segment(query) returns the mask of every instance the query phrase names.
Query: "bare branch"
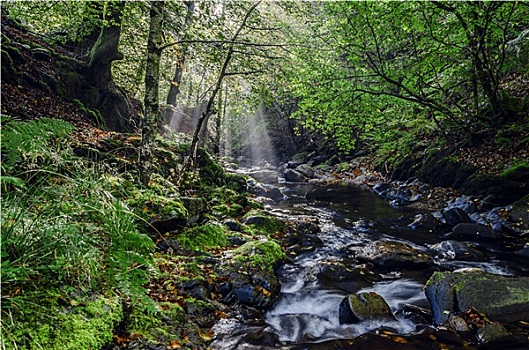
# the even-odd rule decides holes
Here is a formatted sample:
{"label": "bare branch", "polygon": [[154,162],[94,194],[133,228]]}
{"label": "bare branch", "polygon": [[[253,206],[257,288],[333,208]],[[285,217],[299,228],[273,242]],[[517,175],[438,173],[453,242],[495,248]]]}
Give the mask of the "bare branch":
{"label": "bare branch", "polygon": [[253,74],[262,73],[265,71],[263,70],[254,70],[252,71],[231,72],[228,72],[223,75],[225,76],[242,75],[249,75]]}
{"label": "bare branch", "polygon": [[228,45],[238,45],[260,47],[278,47],[283,48],[281,47],[301,46],[297,44],[275,44],[255,43],[243,41],[229,40],[180,40],[178,41],[172,42],[164,45],[159,49],[163,50],[174,45],[189,44],[195,44],[199,43],[205,44]]}

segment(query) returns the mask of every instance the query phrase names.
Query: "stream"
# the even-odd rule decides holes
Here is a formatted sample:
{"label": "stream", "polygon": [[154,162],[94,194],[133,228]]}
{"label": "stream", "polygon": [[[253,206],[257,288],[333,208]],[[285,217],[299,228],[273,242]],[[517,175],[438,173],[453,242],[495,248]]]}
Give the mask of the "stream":
{"label": "stream", "polygon": [[[281,184],[286,195],[284,200],[266,208],[279,217],[309,216],[318,218],[321,231],[318,235],[323,244],[315,249],[298,255],[277,270],[281,284],[281,298],[261,319],[222,319],[214,328],[216,339],[211,345],[211,349],[316,349],[317,344],[332,340],[353,339],[365,333],[389,330],[392,334],[409,335],[417,331],[418,327],[426,327],[427,321],[409,310],[411,306],[429,310],[429,305],[423,291],[424,284],[435,270],[453,270],[465,267],[478,267],[488,272],[503,275],[528,275],[527,270],[517,262],[509,260],[509,254],[502,246],[491,243],[475,245],[487,257],[481,261],[463,261],[448,259],[444,256],[433,256],[435,263],[433,267],[428,269],[374,268],[361,263],[354,258],[352,252],[380,239],[389,239],[406,243],[420,249],[425,249],[443,240],[441,230],[411,229],[407,227],[421,211],[410,207],[393,207],[367,188],[352,186],[340,186],[324,187],[308,184]],[[349,294],[374,291],[386,300],[395,317],[394,321],[371,320],[353,324],[339,324],[339,304]]]}

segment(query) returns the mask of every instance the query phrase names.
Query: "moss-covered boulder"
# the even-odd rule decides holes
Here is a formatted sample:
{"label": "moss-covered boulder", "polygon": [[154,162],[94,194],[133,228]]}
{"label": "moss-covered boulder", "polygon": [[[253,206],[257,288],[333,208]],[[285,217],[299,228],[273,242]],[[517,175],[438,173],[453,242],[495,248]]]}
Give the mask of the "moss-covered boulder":
{"label": "moss-covered boulder", "polygon": [[229,242],[227,238],[225,229],[223,225],[219,223],[209,223],[204,225],[186,229],[182,232],[178,234],[177,239],[180,245],[185,249],[192,251],[204,251],[210,248],[216,248],[229,245]]}
{"label": "moss-covered boulder", "polygon": [[150,190],[144,191],[136,191],[127,199],[127,203],[134,211],[134,212],[146,222],[149,223],[148,228],[156,230],[161,234],[183,228],[188,223],[188,211],[182,202],[180,198],[162,195]]}
{"label": "moss-covered boulder", "polygon": [[279,218],[267,215],[260,211],[252,210],[245,215],[242,219],[242,223],[249,225],[257,229],[271,234],[276,233],[282,230],[286,227],[285,223]]}
{"label": "moss-covered boulder", "polygon": [[452,313],[473,308],[485,314],[493,321],[508,322],[529,319],[529,277],[509,277],[490,274],[478,269],[465,269],[452,272],[437,272],[432,275],[425,287],[425,294],[430,303],[436,324],[445,324]]}
{"label": "moss-covered boulder", "polygon": [[234,260],[241,262],[247,265],[250,264],[252,267],[257,268],[263,271],[272,271],[275,265],[286,257],[280,246],[277,242],[270,240],[258,240],[256,241],[251,241],[247,242],[235,250]]}
{"label": "moss-covered boulder", "polygon": [[357,294],[351,294],[343,299],[339,306],[339,318],[340,324],[346,324],[357,323],[365,320],[380,319],[395,320],[390,308],[386,301],[378,294],[374,292],[364,292]]}

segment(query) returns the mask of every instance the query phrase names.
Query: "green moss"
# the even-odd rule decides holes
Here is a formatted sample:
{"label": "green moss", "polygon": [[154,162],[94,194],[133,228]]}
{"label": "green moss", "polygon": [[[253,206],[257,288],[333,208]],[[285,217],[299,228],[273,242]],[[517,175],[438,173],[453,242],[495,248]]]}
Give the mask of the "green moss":
{"label": "green moss", "polygon": [[340,172],[344,172],[349,170],[350,168],[350,164],[346,162],[341,162],[343,163],[339,163],[336,168],[336,171]]}
{"label": "green moss", "polygon": [[261,212],[256,210],[252,210],[246,214],[243,218],[243,222],[254,228],[265,232],[266,233],[273,234],[285,229],[285,223],[281,220],[277,218],[265,215]]}
{"label": "green moss", "polygon": [[502,172],[501,175],[503,177],[507,177],[511,176],[520,171],[524,171],[529,170],[529,162],[526,160],[519,160],[511,165]]}
{"label": "green moss", "polygon": [[529,302],[529,290],[523,288],[519,288],[507,286],[509,293],[508,297],[494,299],[495,303],[494,304],[495,307],[500,307],[508,305],[519,304],[525,304]]}
{"label": "green moss", "polygon": [[255,200],[256,199],[249,198],[247,201],[247,206],[251,209],[264,209],[264,204]]}
{"label": "green moss", "polygon": [[99,349],[112,341],[113,330],[122,319],[122,308],[117,297],[107,298],[99,297],[95,301],[78,302],[71,300],[69,306],[61,306],[55,301],[46,306],[46,311],[38,310],[25,310],[24,314],[19,317],[13,325],[2,326],[2,336],[5,340],[6,349],[46,349],[63,350]]}
{"label": "green moss", "polygon": [[228,205],[224,204],[213,206],[212,209],[214,213],[217,217],[222,217],[220,218],[227,217],[236,218],[244,214],[244,209],[241,205],[234,203],[235,204]]}
{"label": "green moss", "polygon": [[226,233],[221,225],[215,224],[207,224],[202,226],[191,228],[184,231],[183,233],[179,234],[177,238],[180,244],[185,248],[191,250],[197,250],[201,251],[207,248],[215,248],[225,246],[229,244],[226,235]]}
{"label": "green moss", "polygon": [[243,175],[230,173],[226,173],[226,180],[227,188],[233,190],[238,193],[246,193],[247,191],[247,177]]}
{"label": "green moss", "polygon": [[440,272],[436,271],[428,280],[426,283],[424,288],[426,288],[430,287],[435,284],[439,282],[450,275],[452,273],[450,272]]}
{"label": "green moss", "polygon": [[260,240],[258,241],[253,241],[247,242],[235,250],[235,260],[245,263],[251,263],[253,266],[265,271],[272,271],[275,264],[286,257],[280,246],[277,242],[270,240]]}
{"label": "green moss", "polygon": [[165,339],[179,339],[181,335],[181,329],[183,328],[181,324],[185,319],[185,311],[180,305],[175,303],[164,302],[158,304],[158,312],[154,313],[150,313],[141,307],[134,308],[128,317],[127,327],[127,331],[132,334],[140,335],[149,342],[161,342]]}
{"label": "green moss", "polygon": [[178,198],[172,198],[154,193],[154,191],[148,190],[146,191],[137,191],[133,193],[131,197],[128,198],[126,202],[134,211],[137,215],[148,221],[154,219],[162,219],[170,217],[180,218],[187,221],[188,211]]}

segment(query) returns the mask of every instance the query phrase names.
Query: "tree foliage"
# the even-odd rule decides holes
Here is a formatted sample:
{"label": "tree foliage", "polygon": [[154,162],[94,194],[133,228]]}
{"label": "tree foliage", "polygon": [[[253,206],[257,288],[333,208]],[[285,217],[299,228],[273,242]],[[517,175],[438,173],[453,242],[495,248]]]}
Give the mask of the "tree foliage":
{"label": "tree foliage", "polygon": [[292,28],[292,33],[301,44],[292,59],[289,83],[295,96],[300,98],[298,117],[304,120],[305,125],[334,138],[342,149],[352,149],[357,139],[373,142],[385,140],[398,129],[394,124],[400,120],[402,125],[412,122],[433,126],[442,131],[448,124],[469,130],[480,120],[495,125],[517,118],[520,112],[513,100],[502,87],[502,77],[512,68],[508,48],[509,41],[517,37],[524,28],[524,20],[528,14],[527,6],[514,2],[428,2],[332,2],[305,7],[306,19],[302,28]]}

